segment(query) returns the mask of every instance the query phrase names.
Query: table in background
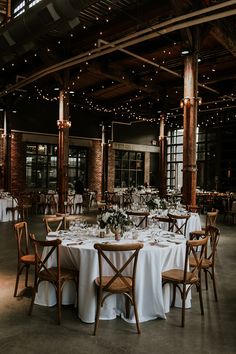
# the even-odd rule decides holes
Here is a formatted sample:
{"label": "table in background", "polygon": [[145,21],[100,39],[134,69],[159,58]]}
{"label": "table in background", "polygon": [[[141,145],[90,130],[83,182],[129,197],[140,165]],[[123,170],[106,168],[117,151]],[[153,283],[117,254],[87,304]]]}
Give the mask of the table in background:
{"label": "table in background", "polygon": [[[9,210],[7,213],[7,208],[15,207],[17,206],[17,202],[11,197],[6,197],[4,198],[0,198],[0,221],[3,222],[12,221],[13,217],[13,215],[11,211]],[[15,218],[17,221],[18,217],[18,213],[19,212],[15,211]]]}

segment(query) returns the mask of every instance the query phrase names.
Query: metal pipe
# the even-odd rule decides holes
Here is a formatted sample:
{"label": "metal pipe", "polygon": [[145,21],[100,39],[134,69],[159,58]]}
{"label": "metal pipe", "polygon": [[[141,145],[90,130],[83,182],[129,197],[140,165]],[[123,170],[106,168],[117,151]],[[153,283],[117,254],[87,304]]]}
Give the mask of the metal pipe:
{"label": "metal pipe", "polygon": [[118,45],[122,43],[122,42],[132,38],[138,37],[144,34],[155,31],[163,27],[164,26],[169,26],[174,23],[179,22],[186,19],[196,17],[207,13],[234,5],[235,5],[235,0],[231,0],[202,9],[179,16],[180,17],[170,19],[164,22],[139,31],[133,34],[127,36],[121,39],[114,41],[113,43]]}

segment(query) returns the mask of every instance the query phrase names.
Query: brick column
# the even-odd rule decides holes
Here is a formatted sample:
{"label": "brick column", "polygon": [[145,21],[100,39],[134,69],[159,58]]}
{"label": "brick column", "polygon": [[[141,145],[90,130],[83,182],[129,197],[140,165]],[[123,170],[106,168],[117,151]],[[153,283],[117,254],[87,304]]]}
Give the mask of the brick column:
{"label": "brick column", "polygon": [[88,188],[93,191],[97,191],[97,194],[98,200],[101,200],[102,194],[102,153],[101,140],[92,140],[92,146],[89,151],[88,160]]}
{"label": "brick column", "polygon": [[11,157],[9,156],[11,160],[11,174],[10,189],[13,194],[17,194],[20,192],[24,191],[26,186],[25,173],[26,169],[25,152],[25,145],[22,141],[22,134],[20,133],[13,133],[15,134],[11,134]]}

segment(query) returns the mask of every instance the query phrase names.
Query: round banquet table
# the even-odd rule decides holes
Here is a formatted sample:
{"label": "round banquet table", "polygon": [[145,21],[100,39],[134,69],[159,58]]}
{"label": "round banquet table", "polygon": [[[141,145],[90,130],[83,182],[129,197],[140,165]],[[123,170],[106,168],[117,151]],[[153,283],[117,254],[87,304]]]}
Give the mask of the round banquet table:
{"label": "round banquet table", "polygon": [[[170,242],[161,242],[156,245],[151,245],[147,231],[142,233],[142,238],[144,246],[140,251],[137,267],[136,284],[136,298],[140,322],[148,321],[158,318],[166,318],[165,314],[169,312],[172,296],[171,288],[168,284],[162,289],[162,285],[161,272],[173,268],[183,268],[185,255],[185,240],[180,241],[178,244]],[[104,238],[90,237],[84,240],[82,244],[76,239],[68,232],[64,234],[50,233],[47,238],[62,237],[61,258],[61,266],[79,270],[78,312],[78,316],[83,322],[91,323],[95,322],[96,299],[94,280],[99,274],[97,251],[94,248],[94,243],[99,242],[104,242]],[[127,321],[134,323],[135,321],[132,305],[129,319],[124,318],[125,310],[124,296],[120,295],[113,295],[106,300],[101,310],[100,319],[114,319],[118,314]],[[35,302],[37,304],[47,306],[52,306],[56,304],[55,289],[47,282],[42,282],[39,287]],[[76,304],[76,295],[74,284],[68,283],[63,287],[62,303],[67,305],[70,304]],[[117,267],[121,261],[119,252],[117,252],[114,261]],[[181,306],[181,301],[177,290],[175,306]],[[121,239],[120,243],[134,242],[138,242],[131,239]],[[186,308],[191,306],[190,301],[190,293],[186,303]],[[110,239],[105,239],[106,242],[115,242],[114,237]],[[50,260],[51,266],[55,265],[55,261],[52,257]]]}

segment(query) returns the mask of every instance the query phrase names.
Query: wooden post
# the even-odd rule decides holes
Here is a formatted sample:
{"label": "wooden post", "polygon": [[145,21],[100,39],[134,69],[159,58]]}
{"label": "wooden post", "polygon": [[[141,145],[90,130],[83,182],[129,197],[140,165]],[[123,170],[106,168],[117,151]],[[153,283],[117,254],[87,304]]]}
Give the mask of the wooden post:
{"label": "wooden post", "polygon": [[59,131],[58,146],[58,206],[58,212],[64,213],[66,208],[65,207],[67,199],[68,185],[68,166],[69,144],[69,129],[71,125],[69,118],[69,98],[68,93],[63,90],[60,90],[59,99],[59,119],[57,123]]}
{"label": "wooden post", "polygon": [[109,190],[108,189],[108,131],[107,126],[102,123],[102,199],[104,199],[105,195],[105,191]]}
{"label": "wooden post", "polygon": [[11,134],[11,126],[10,122],[11,118],[10,115],[10,111],[9,109],[5,109],[3,113],[4,124],[3,135],[2,134],[3,142],[3,185],[5,190],[11,192],[11,143],[11,139],[12,135]]}
{"label": "wooden post", "polygon": [[166,148],[167,146],[166,141],[166,137],[164,133],[165,119],[163,115],[162,115],[160,119],[160,124],[159,143],[160,150],[159,157],[159,167],[160,177],[159,196],[162,198],[166,197],[167,191],[167,174],[166,170],[167,166],[166,161]]}
{"label": "wooden post", "polygon": [[184,111],[184,121],[183,128],[184,126],[183,143],[183,203],[187,205],[196,205],[196,176],[197,172],[196,161],[196,143],[197,121],[197,108],[198,104],[197,91],[198,69],[198,59],[197,50],[191,55],[187,56],[185,60],[184,71],[184,97],[182,102]]}

